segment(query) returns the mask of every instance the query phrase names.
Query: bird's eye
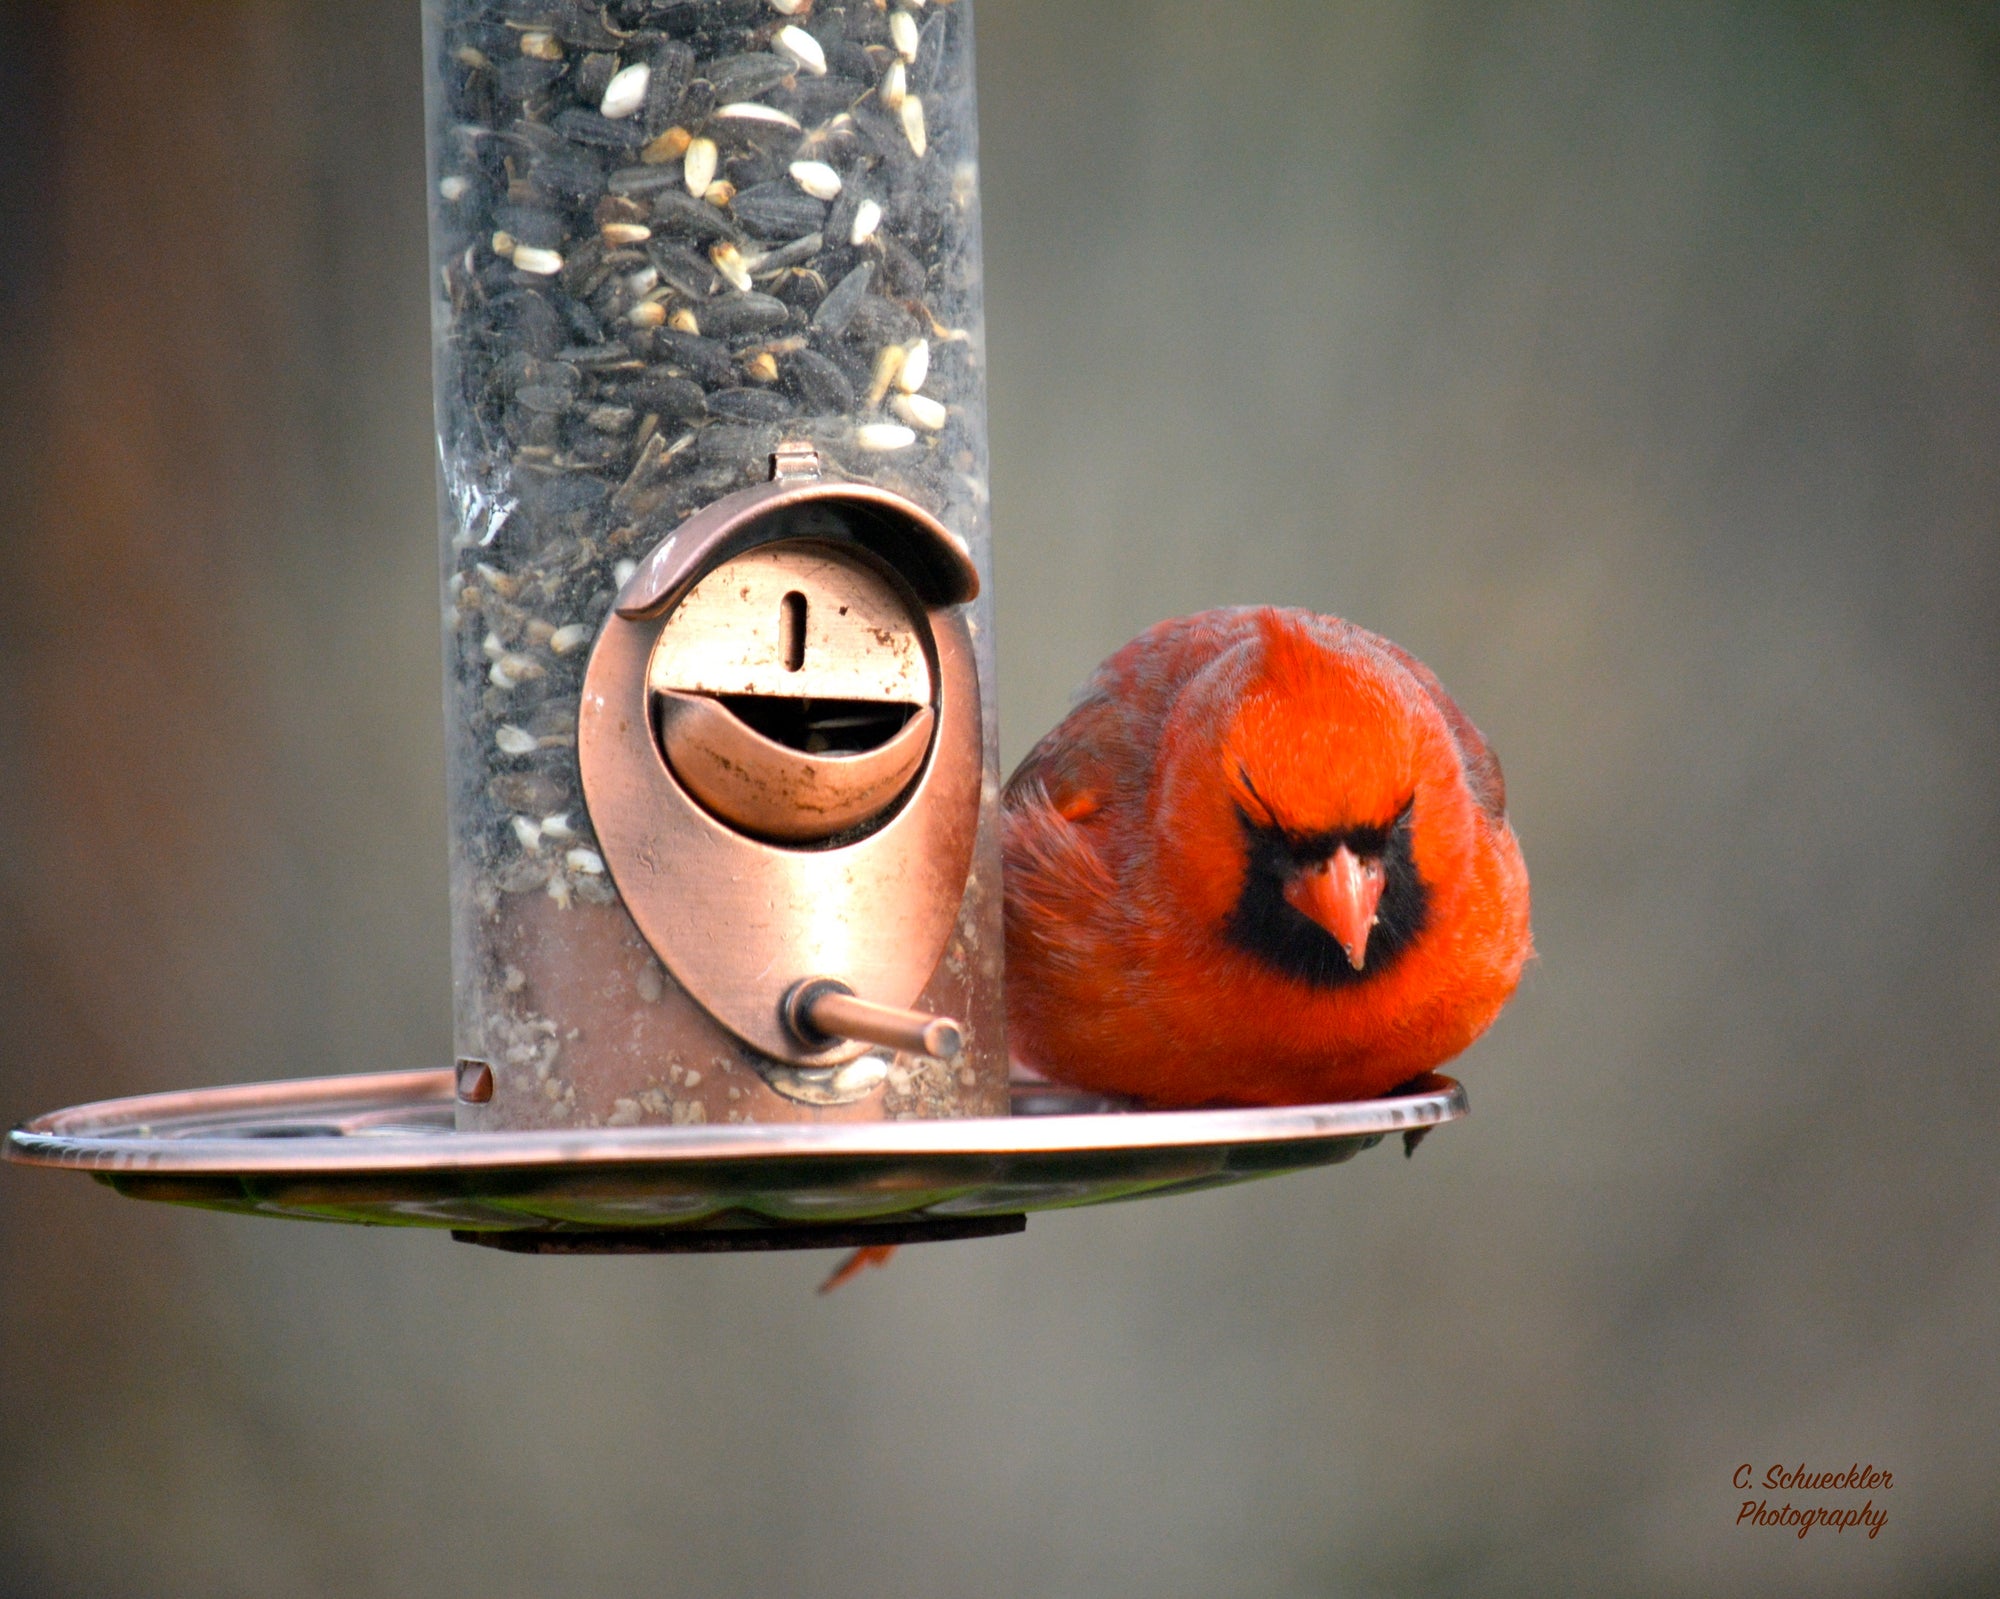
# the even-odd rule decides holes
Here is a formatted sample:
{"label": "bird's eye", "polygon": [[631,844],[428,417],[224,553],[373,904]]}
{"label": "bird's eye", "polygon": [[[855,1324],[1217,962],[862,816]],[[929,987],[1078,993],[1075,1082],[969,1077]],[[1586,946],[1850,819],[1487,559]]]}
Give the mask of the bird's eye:
{"label": "bird's eye", "polygon": [[1250,822],[1261,827],[1270,828],[1276,826],[1274,814],[1258,792],[1245,767],[1239,761],[1235,767],[1235,781],[1232,785],[1239,807]]}

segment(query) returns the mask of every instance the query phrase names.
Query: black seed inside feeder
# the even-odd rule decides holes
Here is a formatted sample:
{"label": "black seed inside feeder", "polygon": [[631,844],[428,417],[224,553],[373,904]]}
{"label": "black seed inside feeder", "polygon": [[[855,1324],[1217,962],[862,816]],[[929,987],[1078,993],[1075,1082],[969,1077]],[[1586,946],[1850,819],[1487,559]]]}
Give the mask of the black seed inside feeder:
{"label": "black seed inside feeder", "polygon": [[1464,1114],[1459,1087],[1351,1104],[1150,1114],[1009,1074],[1003,1004],[971,5],[703,0],[609,12],[443,0],[427,6],[458,1060],[456,1068],[269,1083],[86,1105],[36,1119],[9,1136],[9,1159],[90,1171],[129,1196],[325,1221],[435,1225],[464,1240],[531,1252],[691,1251],[883,1244],[1018,1231],[1029,1211],[1192,1190],[1344,1160],[1374,1143]]}

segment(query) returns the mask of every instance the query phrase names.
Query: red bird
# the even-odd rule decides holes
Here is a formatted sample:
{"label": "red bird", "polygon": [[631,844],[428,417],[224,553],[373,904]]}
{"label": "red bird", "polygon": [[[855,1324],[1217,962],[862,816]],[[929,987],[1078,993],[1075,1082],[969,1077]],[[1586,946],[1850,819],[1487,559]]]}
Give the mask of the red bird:
{"label": "red bird", "polygon": [[1159,623],[1103,663],[1069,716],[1034,748],[1003,793],[1008,1025],[1015,1055],[1066,1084],[1135,1097],[1152,1106],[1299,1103],[1380,1096],[1459,1053],[1489,1025],[1514,989],[1531,948],[1527,871],[1506,817],[1500,762],[1427,668],[1396,645],[1349,623],[1297,609],[1235,608]]}
{"label": "red bird", "polygon": [[[1007,1019],[1014,1054],[1058,1081],[1163,1107],[1321,1102],[1380,1096],[1458,1054],[1487,1028],[1514,990],[1531,948],[1527,870],[1505,814],[1504,778],[1496,755],[1426,667],[1395,644],[1346,622],[1297,609],[1232,608],[1160,623],[1110,657],[1087,684],[1074,711],[1025,758],[1003,791]],[[880,1246],[857,1251],[822,1288],[829,1289],[893,1252]]]}

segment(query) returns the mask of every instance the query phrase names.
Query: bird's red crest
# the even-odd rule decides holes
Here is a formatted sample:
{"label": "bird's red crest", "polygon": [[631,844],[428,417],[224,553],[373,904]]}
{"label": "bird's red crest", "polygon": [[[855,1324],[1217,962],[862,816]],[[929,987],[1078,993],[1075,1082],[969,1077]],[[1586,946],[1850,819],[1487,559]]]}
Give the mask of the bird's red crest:
{"label": "bird's red crest", "polygon": [[[1301,835],[1390,823],[1410,800],[1415,765],[1411,719],[1395,675],[1367,644],[1367,636],[1345,624],[1303,613],[1266,610],[1257,615],[1261,659],[1254,682],[1243,696],[1224,746],[1228,764],[1222,776],[1248,817]],[[1339,785],[1328,785],[1328,772],[1340,773]]]}

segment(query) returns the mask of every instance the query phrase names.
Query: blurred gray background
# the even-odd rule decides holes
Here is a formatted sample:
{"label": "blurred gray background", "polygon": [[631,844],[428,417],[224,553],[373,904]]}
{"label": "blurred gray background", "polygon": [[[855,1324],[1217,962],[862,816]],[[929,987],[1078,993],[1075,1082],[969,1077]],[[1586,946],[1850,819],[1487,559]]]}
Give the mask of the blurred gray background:
{"label": "blurred gray background", "polygon": [[[58,1173],[0,1170],[0,1595],[145,1595],[1833,1595],[2000,1592],[2000,1199],[1991,1086],[2000,1014],[2000,24],[1992,7],[983,0],[980,45],[1004,757],[1018,758],[1097,659],[1152,619],[1229,601],[1279,601],[1339,611],[1427,658],[1501,749],[1535,888],[1539,962],[1497,1029],[1458,1064],[1475,1112],[1422,1149],[1235,1191],[1037,1219],[1023,1239],[917,1248],[828,1301],[811,1294],[828,1256],[534,1261],[411,1234],[283,1224],[136,1205]],[[118,1092],[445,1061],[449,1019],[416,4],[97,3],[0,12],[7,581],[0,583],[0,1122]],[[1733,1470],[1778,1462],[1893,1469],[1880,1537],[1740,1529]]]}

